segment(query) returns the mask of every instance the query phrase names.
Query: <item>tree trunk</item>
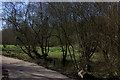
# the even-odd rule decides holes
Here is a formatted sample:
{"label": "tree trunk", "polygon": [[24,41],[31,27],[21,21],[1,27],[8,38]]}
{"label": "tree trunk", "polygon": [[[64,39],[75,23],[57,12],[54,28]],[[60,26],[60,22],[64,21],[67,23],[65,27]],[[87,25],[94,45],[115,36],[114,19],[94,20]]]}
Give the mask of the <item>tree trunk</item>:
{"label": "tree trunk", "polygon": [[34,55],[35,54],[37,58],[41,58],[41,56],[34,48],[33,51]]}
{"label": "tree trunk", "polygon": [[63,59],[62,60],[63,66],[65,66],[67,54],[67,44],[66,46],[65,53],[63,53]]}
{"label": "tree trunk", "polygon": [[28,48],[26,52],[20,45],[20,47],[24,53],[26,53],[30,58],[34,59],[34,58],[31,54],[29,49]]}
{"label": "tree trunk", "polygon": [[[119,68],[118,69],[120,70],[120,26],[117,27],[119,27],[118,36],[118,66]],[[120,73],[119,71],[119,75],[120,77]]]}
{"label": "tree trunk", "polygon": [[29,53],[27,54],[30,58],[34,59],[34,57]]}

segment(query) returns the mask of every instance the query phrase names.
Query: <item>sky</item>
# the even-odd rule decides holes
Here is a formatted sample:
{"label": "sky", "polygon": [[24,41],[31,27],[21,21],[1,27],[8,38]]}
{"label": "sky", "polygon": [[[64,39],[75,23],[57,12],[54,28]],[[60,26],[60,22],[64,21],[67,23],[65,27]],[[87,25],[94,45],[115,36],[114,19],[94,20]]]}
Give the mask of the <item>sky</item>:
{"label": "sky", "polygon": [[[4,1],[3,0],[0,0],[0,18],[1,18],[2,15],[1,14],[2,13],[2,2],[9,2],[9,1],[12,2],[15,1],[15,2],[26,2],[27,1],[28,2],[28,1],[31,1],[32,2],[34,1],[34,2],[41,2],[41,1],[53,1],[56,2],[57,0],[24,0],[24,1],[21,0],[4,0]],[[120,0],[68,0],[69,3],[70,1],[83,1],[83,2],[86,1],[87,2],[91,1],[94,2],[94,1],[100,1],[100,2],[102,1],[103,3],[104,1],[107,2],[108,1],[109,2],[109,1],[116,2],[117,1],[117,2],[120,1]],[[2,30],[2,20],[0,19],[0,32]],[[62,0],[63,2],[67,0]],[[59,0],[58,0],[59,1]]]}
{"label": "sky", "polygon": [[29,2],[27,1],[32,2],[95,2],[93,1],[98,2],[113,2],[120,1],[120,0],[0,0],[1,3],[1,1],[4,2],[14,2],[12,1],[19,2]]}
{"label": "sky", "polygon": [[[0,18],[2,17],[1,12],[2,14],[2,2],[0,2]],[[2,20],[0,19],[0,32],[2,29]]]}

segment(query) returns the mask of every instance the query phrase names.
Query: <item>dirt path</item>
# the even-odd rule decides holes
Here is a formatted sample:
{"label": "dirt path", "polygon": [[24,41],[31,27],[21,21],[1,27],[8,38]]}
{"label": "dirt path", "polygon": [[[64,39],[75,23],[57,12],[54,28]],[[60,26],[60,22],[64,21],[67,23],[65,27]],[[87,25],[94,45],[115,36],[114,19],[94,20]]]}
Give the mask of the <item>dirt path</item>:
{"label": "dirt path", "polygon": [[2,66],[7,69],[9,74],[9,78],[34,78],[41,79],[42,80],[43,78],[47,80],[53,79],[57,80],[55,79],[64,79],[71,80],[69,78],[64,75],[61,74],[55,71],[47,69],[41,66],[36,65],[38,64],[31,63],[16,59],[6,57],[2,56]]}

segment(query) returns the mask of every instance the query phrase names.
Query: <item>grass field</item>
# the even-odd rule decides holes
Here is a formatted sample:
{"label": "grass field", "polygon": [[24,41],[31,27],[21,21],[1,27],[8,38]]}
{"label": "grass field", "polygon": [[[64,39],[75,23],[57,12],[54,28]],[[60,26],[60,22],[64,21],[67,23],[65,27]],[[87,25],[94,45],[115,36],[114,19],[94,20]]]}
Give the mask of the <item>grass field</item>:
{"label": "grass field", "polygon": [[[26,54],[21,50],[19,46],[9,45],[8,44],[5,48],[1,45],[0,47],[2,47],[2,55],[14,58],[16,58],[27,61],[36,63],[43,66],[48,68],[51,69],[58,71],[69,76],[70,77],[74,78],[76,77],[75,73],[76,74],[74,71],[72,62],[71,62],[69,54],[68,54],[67,58],[67,62],[65,67],[64,68],[61,62],[62,58],[62,54],[61,49],[60,47],[50,47],[50,51],[48,55],[48,59],[49,59],[51,60],[49,62],[49,60],[48,61],[41,59],[33,60]],[[94,67],[91,68],[93,72],[92,73],[97,77],[102,77],[106,74],[105,71],[106,67],[104,66],[103,65],[104,59],[100,53],[97,53],[93,55],[91,59],[91,63],[92,61],[91,65]],[[79,60],[78,57],[79,59],[79,55],[76,51],[75,53],[76,59]],[[40,54],[41,50],[38,46],[37,49],[39,52]]]}
{"label": "grass field", "polygon": [[[69,78],[71,73],[72,74],[73,74],[74,70],[73,71],[73,66],[70,64],[72,64],[70,60],[70,56],[67,57],[67,62],[65,67],[64,68],[61,62],[62,58],[62,54],[61,49],[60,47],[51,47],[48,55],[48,59],[50,59],[50,61],[46,61],[42,59],[38,60],[33,60],[26,54],[21,50],[19,46],[9,45],[5,46],[7,47],[5,48],[1,45],[0,47],[2,47],[2,55],[14,58],[21,59],[22,60],[36,63],[50,69],[56,70],[64,74],[65,74],[69,75]],[[41,52],[41,50],[38,46],[37,48],[39,52],[40,54]],[[70,76],[72,77],[74,76]]]}

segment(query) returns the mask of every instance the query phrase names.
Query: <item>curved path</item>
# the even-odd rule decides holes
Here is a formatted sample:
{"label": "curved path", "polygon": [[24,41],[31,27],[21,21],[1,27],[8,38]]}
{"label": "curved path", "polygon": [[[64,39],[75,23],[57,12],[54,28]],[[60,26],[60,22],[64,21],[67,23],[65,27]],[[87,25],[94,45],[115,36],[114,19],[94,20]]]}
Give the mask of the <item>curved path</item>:
{"label": "curved path", "polygon": [[70,80],[70,78],[66,77],[66,76],[59,73],[55,71],[47,69],[41,66],[36,65],[38,64],[31,63],[16,59],[10,58],[3,56],[2,57],[2,66],[7,69],[9,74],[9,78],[27,78],[31,79],[32,78],[39,79],[43,80],[44,77],[44,80],[51,80],[56,79],[54,80],[59,79],[62,80],[60,79]]}

